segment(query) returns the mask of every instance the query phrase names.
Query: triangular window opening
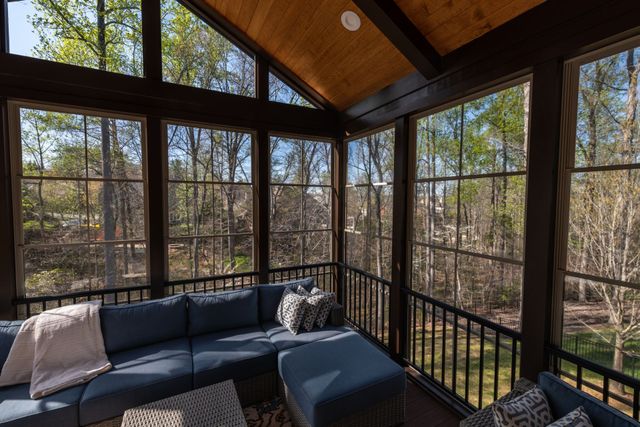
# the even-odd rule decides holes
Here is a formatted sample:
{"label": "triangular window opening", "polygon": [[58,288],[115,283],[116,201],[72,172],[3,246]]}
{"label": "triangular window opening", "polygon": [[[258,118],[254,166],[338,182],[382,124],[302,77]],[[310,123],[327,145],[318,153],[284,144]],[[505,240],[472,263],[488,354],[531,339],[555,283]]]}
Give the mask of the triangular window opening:
{"label": "triangular window opening", "polygon": [[311,108],[316,108],[313,104],[297,91],[272,73],[269,73],[269,99],[270,101],[294,105]]}
{"label": "triangular window opening", "polygon": [[255,59],[230,41],[176,0],[161,0],[162,24],[162,62],[163,80],[167,82],[245,96],[255,97]]}

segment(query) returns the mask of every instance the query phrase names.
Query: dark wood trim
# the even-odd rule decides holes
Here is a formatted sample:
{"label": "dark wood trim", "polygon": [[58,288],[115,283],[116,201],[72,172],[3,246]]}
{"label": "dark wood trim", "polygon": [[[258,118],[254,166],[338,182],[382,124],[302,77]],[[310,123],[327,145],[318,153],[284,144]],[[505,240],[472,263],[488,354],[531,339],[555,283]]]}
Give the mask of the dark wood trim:
{"label": "dark wood trim", "polygon": [[9,39],[8,16],[8,0],[0,0],[0,53],[7,53],[9,50]]}
{"label": "dark wood trim", "polygon": [[142,115],[152,115],[171,120],[185,120],[239,127],[256,128],[263,126],[276,131],[296,133],[315,136],[334,137],[339,126],[338,114],[334,112],[278,103],[262,104],[255,98],[234,95],[143,78],[123,75],[16,55],[0,53],[0,96],[44,102]]}
{"label": "dark wood trim", "polygon": [[408,263],[407,238],[408,226],[407,193],[409,164],[408,166],[410,135],[410,120],[407,116],[396,119],[395,126],[394,158],[393,199],[393,235],[391,260],[392,258],[392,277],[390,290],[389,325],[389,345],[392,358],[400,363],[403,363],[403,357],[406,353],[407,345],[407,294],[401,290],[407,287],[408,274],[407,269]]}
{"label": "dark wood trim", "polygon": [[165,236],[165,224],[166,210],[165,195],[167,191],[166,180],[164,169],[167,151],[165,133],[161,119],[156,117],[148,117],[146,121],[146,157],[147,179],[147,217],[148,239],[147,257],[149,264],[149,282],[151,289],[151,298],[164,298],[164,290],[167,250],[167,242]]}
{"label": "dark wood trim", "polygon": [[560,144],[563,63],[557,60],[553,60],[534,67],[531,91],[530,134],[528,160],[527,210],[525,229],[525,261],[523,277],[521,333],[522,332],[521,375],[535,381],[539,372],[547,370],[549,365],[545,352],[545,346],[549,339],[552,320],[552,304],[554,268],[555,228],[558,179],[558,164]]}
{"label": "dark wood trim", "polygon": [[632,0],[549,0],[442,58],[442,74],[428,83],[418,72],[406,77],[344,111],[342,117],[346,130],[351,133],[373,128],[406,114],[411,114],[435,107],[499,83],[530,72],[534,65],[558,58],[565,59],[639,33],[640,2]]}
{"label": "dark wood trim", "polygon": [[160,2],[156,0],[141,0],[142,18],[143,48],[144,77],[158,81],[162,81],[162,57],[161,34],[161,17]]}
{"label": "dark wood trim", "polygon": [[330,111],[336,112],[334,106],[325,98],[280,62],[272,56],[263,48],[232,24],[222,15],[216,11],[203,0],[178,0],[196,14],[204,19],[218,31],[248,53],[255,56],[257,60],[261,58],[271,65],[280,75],[284,76],[288,83],[312,102],[318,106]]}
{"label": "dark wood trim", "polygon": [[257,267],[259,274],[259,279],[260,283],[269,283],[269,257],[270,247],[269,243],[270,237],[269,231],[270,207],[270,188],[269,184],[270,180],[270,147],[269,132],[265,129],[260,129],[257,133],[257,148],[258,155],[256,160],[258,164],[258,173],[256,186],[257,190],[258,208],[258,213],[257,217],[258,225],[257,229],[258,243],[258,258]]}
{"label": "dark wood trim", "polygon": [[426,79],[433,79],[440,73],[441,57],[435,49],[395,2],[386,0],[353,0],[356,5],[386,37],[416,68]]}
{"label": "dark wood trim", "polygon": [[340,303],[344,305],[344,274],[345,252],[345,234],[346,180],[347,158],[347,144],[342,137],[338,136],[333,147],[333,191],[332,208],[333,250],[333,261],[337,263],[337,298]]}
{"label": "dark wood trim", "polygon": [[15,319],[17,314],[16,308],[12,303],[16,298],[15,273],[15,266],[13,218],[13,206],[11,194],[11,177],[8,120],[8,108],[6,99],[1,99],[0,104],[0,138],[1,142],[0,159],[0,207],[0,243],[0,290],[0,319]]}

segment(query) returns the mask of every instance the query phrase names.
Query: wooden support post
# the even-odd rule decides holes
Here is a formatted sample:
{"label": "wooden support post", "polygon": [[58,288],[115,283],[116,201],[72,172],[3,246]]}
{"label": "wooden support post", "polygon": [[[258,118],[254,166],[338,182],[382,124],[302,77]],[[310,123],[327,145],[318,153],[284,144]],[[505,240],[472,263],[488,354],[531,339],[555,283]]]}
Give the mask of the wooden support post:
{"label": "wooden support post", "polygon": [[[269,244],[270,190],[270,148],[269,129],[263,126],[257,130],[257,139],[253,153],[254,173],[254,208],[257,213],[257,226],[254,235],[256,240],[257,258],[256,264],[259,274],[259,283],[269,283],[269,255],[270,249]],[[258,57],[256,65],[257,96],[260,103],[267,109],[269,100],[269,64],[264,60]]]}
{"label": "wooden support post", "polygon": [[561,125],[562,71],[562,61],[553,60],[534,66],[531,93],[530,136],[529,146],[525,250],[525,263],[523,277],[522,310],[522,321],[521,375],[531,380],[536,380],[538,373],[548,369],[548,362],[545,352],[545,345],[549,339],[553,316],[552,295],[554,268],[555,227],[558,180],[558,165]]}
{"label": "wooden support post", "polygon": [[340,304],[344,305],[344,276],[345,272],[343,267],[345,260],[345,224],[346,192],[347,144],[342,136],[338,136],[333,147],[333,191],[332,208],[333,250],[333,261],[338,263],[335,272],[337,279],[336,283],[337,287],[336,292],[337,299]]}
{"label": "wooden support post", "polygon": [[161,35],[161,15],[160,2],[157,0],[142,0],[141,4],[142,14],[143,50],[144,64],[144,77],[158,81],[162,81],[162,58]]}
{"label": "wooden support post", "polygon": [[407,298],[403,290],[407,285],[408,278],[407,265],[407,231],[410,227],[409,223],[410,219],[407,214],[408,174],[409,169],[408,156],[410,142],[410,119],[406,116],[395,120],[394,169],[393,192],[393,229],[392,252],[392,285],[390,289],[389,338],[390,353],[393,359],[401,363],[406,353],[407,335]]}
{"label": "wooden support post", "polygon": [[0,53],[9,53],[9,40],[8,17],[8,0],[0,0]]}
{"label": "wooden support post", "polygon": [[8,123],[8,109],[6,99],[2,99],[0,103],[0,204],[0,212],[0,319],[16,319],[17,313],[13,301],[16,297],[16,288],[13,219],[13,206],[11,194],[11,177]]}
{"label": "wooden support post", "polygon": [[[165,218],[166,214],[166,203],[167,185],[164,170],[165,160],[167,153],[166,139],[162,121],[156,117],[147,117],[147,126],[146,145],[147,159],[148,223],[149,236],[148,245],[148,252],[151,293],[151,298],[161,298],[165,296],[164,289],[167,267],[167,247]],[[161,215],[157,212],[165,213]]]}

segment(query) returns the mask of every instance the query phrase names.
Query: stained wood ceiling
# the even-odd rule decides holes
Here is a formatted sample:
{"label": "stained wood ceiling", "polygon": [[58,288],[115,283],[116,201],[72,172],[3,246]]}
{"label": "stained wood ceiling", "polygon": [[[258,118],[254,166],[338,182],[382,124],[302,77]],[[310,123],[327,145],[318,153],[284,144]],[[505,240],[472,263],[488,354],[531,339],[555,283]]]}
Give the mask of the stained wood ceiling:
{"label": "stained wood ceiling", "polygon": [[[343,110],[414,71],[414,67],[393,45],[377,27],[349,0],[205,0],[206,3],[327,100],[339,110]],[[397,4],[441,55],[452,51],[542,2],[544,0],[396,0]],[[356,32],[349,32],[341,26],[340,17],[345,10],[357,11],[362,20],[362,27]]]}

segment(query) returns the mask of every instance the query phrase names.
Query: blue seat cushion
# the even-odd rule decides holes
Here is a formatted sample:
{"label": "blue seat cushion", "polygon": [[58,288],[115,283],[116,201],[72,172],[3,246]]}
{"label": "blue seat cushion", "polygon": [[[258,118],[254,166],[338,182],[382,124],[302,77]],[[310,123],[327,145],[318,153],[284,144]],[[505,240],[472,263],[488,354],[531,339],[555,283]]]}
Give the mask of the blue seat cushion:
{"label": "blue seat cushion", "polygon": [[19,330],[23,322],[24,321],[0,321],[0,370],[1,370],[7,358],[12,345]]}
{"label": "blue seat cushion", "polygon": [[81,399],[79,416],[81,426],[122,415],[126,409],[192,390],[192,360],[189,338],[181,338],[112,354],[109,357],[114,369],[99,376],[87,384]]}
{"label": "blue seat cushion", "polygon": [[250,378],[266,373],[277,371],[277,354],[276,349],[270,342],[266,335],[259,326],[250,327],[213,333],[192,338],[192,346],[194,373],[194,388],[202,387],[229,379],[242,380]]}
{"label": "blue seat cushion", "polygon": [[564,416],[578,407],[582,406],[595,427],[637,427],[638,423],[631,418],[617,410],[582,391],[579,390],[568,384],[549,372],[541,372],[538,377],[538,385],[544,392],[548,399],[554,418],[558,419]]}
{"label": "blue seat cushion", "polygon": [[261,322],[263,322],[275,319],[275,315],[283,293],[286,287],[297,289],[298,286],[302,286],[309,291],[315,286],[314,278],[311,277],[279,284],[258,285],[259,297],[259,316]]}
{"label": "blue seat cushion", "polygon": [[76,386],[37,400],[31,400],[29,393],[29,384],[24,384],[0,388],[0,425],[5,426],[74,426],[78,426],[78,403],[86,385]]}
{"label": "blue seat cushion", "polygon": [[220,331],[258,325],[258,290],[254,288],[207,294],[188,294],[189,332],[190,336],[205,334]]}
{"label": "blue seat cushion", "polygon": [[263,328],[272,344],[280,351],[307,344],[347,332],[350,332],[349,328],[342,326],[334,326],[326,325],[322,328],[315,327],[310,331],[302,331],[295,335],[290,332],[286,327],[274,321],[268,321],[262,325]]}
{"label": "blue seat cushion", "polygon": [[329,425],[347,416],[367,408],[404,392],[406,387],[406,380],[404,370],[387,356],[355,332],[349,332],[299,347],[280,352],[278,358],[278,367],[280,375],[310,424],[315,427]]}
{"label": "blue seat cushion", "polygon": [[106,352],[113,353],[187,336],[187,308],[185,295],[177,295],[170,297],[133,304],[105,306],[101,307],[100,312],[101,325]]}

